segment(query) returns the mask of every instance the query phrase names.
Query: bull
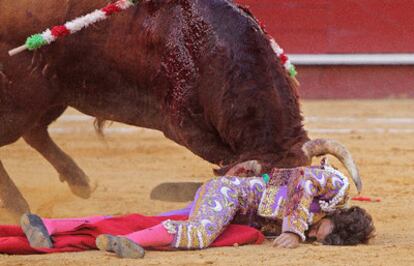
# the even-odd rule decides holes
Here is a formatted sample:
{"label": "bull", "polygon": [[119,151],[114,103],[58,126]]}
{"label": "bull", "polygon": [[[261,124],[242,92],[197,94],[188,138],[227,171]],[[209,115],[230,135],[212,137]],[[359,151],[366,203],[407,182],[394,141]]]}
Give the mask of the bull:
{"label": "bull", "polygon": [[[87,1],[22,0],[16,1],[0,0],[0,119],[0,147],[12,143],[21,137],[50,162],[60,175],[61,181],[67,182],[74,194],[87,199],[92,191],[88,177],[73,160],[56,145],[48,134],[48,125],[58,118],[68,106],[95,117],[162,131],[166,137],[187,148],[200,157],[220,167],[215,174],[235,174],[243,170],[246,175],[259,174],[275,167],[291,167],[309,165],[313,156],[330,153],[344,162],[359,190],[361,185],[356,167],[348,151],[340,144],[331,140],[310,140],[304,128],[296,87],[275,54],[263,29],[248,10],[228,0],[143,0],[137,7],[48,47],[32,53],[27,52],[11,58],[7,56],[7,51],[19,45],[27,36],[50,26],[59,24],[104,5],[106,0]],[[29,210],[29,206],[0,162],[0,198],[4,208],[16,217]]]}

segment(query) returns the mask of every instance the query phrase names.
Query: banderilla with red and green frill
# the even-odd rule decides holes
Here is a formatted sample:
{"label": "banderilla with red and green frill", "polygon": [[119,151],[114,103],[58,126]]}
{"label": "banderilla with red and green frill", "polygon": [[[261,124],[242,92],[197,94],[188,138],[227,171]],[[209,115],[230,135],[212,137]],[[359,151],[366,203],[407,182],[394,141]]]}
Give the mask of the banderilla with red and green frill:
{"label": "banderilla with red and green frill", "polygon": [[50,44],[58,39],[77,32],[83,29],[88,27],[93,24],[106,19],[113,14],[120,12],[129,8],[133,6],[138,3],[138,0],[120,0],[113,3],[107,4],[104,8],[96,10],[86,15],[77,18],[62,25],[55,26],[50,29],[48,29],[41,33],[32,35],[26,40],[25,44],[9,51],[9,55],[12,56],[22,52],[26,50],[32,51],[37,49],[43,46]]}

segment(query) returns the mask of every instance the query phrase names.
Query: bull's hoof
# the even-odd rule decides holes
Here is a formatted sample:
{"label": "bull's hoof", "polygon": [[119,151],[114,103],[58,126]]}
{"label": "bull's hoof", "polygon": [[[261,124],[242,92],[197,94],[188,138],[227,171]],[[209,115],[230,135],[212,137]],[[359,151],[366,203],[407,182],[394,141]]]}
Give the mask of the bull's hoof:
{"label": "bull's hoof", "polygon": [[91,194],[95,191],[97,187],[97,183],[93,183],[92,185],[83,186],[73,185],[69,185],[70,188],[73,194],[81,198],[86,199],[90,198]]}
{"label": "bull's hoof", "polygon": [[115,252],[118,257],[125,258],[130,258],[134,259],[143,258],[145,254],[145,250],[142,247],[125,237],[111,236],[113,235],[104,234],[97,237],[96,241],[96,245],[99,250],[104,251]]}
{"label": "bull's hoof", "polygon": [[20,220],[20,224],[29,242],[31,247],[36,248],[52,248],[53,244],[50,236],[43,222],[39,216],[29,213],[25,213],[27,214],[23,214]]}
{"label": "bull's hoof", "polygon": [[68,178],[62,175],[60,175],[60,180],[63,182],[67,182],[68,185],[73,194],[81,198],[86,199],[90,198],[91,194],[95,191],[97,187],[97,183],[95,182],[94,181],[91,185],[89,179],[86,175],[84,177],[80,178],[72,179],[74,178]]}
{"label": "bull's hoof", "polygon": [[160,184],[154,188],[151,192],[150,197],[151,199],[172,202],[186,202],[194,200],[195,195],[197,191],[202,185],[204,183],[198,182],[178,182],[176,183],[164,183]]}

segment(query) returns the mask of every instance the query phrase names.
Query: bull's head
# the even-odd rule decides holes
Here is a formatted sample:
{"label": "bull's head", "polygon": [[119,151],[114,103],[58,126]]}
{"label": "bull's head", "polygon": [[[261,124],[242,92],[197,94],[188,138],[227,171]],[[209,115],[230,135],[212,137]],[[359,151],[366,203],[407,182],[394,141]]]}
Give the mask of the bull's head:
{"label": "bull's head", "polygon": [[[307,161],[309,165],[312,161],[312,157],[319,156],[330,154],[336,157],[346,168],[351,177],[354,182],[359,193],[360,193],[362,188],[362,184],[361,179],[359,175],[358,169],[348,149],[338,142],[334,140],[328,139],[317,139],[313,140],[310,140],[302,145],[301,150]],[[252,160],[239,163],[231,167],[216,170],[216,173],[225,175],[244,176],[258,176],[264,172],[263,170],[269,171],[269,167],[264,167],[259,160]],[[223,173],[223,169],[226,169],[225,173]]]}
{"label": "bull's head", "polygon": [[[330,154],[336,157],[344,165],[352,179],[357,189],[358,193],[360,193],[362,189],[362,184],[358,169],[348,149],[338,142],[330,139],[316,139],[314,140],[310,140],[304,143],[301,148],[301,155],[306,156],[307,165],[310,165],[313,157]],[[196,191],[203,183],[195,183],[164,183],[154,188],[151,194],[151,198],[154,199],[169,201],[192,201]],[[238,163],[215,170],[215,173],[219,175],[242,176],[258,176],[269,170],[269,166],[264,163],[259,160],[250,160]]]}

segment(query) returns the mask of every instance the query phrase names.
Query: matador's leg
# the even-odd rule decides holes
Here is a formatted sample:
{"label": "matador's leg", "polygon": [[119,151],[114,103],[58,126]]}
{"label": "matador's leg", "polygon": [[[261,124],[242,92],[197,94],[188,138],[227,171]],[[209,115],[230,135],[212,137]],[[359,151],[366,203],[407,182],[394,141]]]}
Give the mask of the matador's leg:
{"label": "matador's leg", "polygon": [[[249,197],[260,198],[260,193],[255,191],[257,178],[220,177],[207,182],[200,188],[193,208],[188,221],[182,222],[171,221],[163,223],[169,231],[176,234],[172,243],[173,247],[181,249],[199,249],[207,247],[223,232],[226,227],[233,219],[238,211],[248,207]],[[260,184],[262,188],[264,184]]]}

